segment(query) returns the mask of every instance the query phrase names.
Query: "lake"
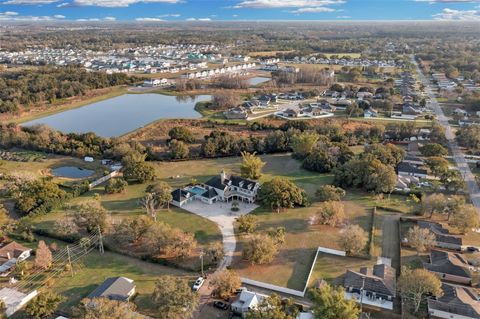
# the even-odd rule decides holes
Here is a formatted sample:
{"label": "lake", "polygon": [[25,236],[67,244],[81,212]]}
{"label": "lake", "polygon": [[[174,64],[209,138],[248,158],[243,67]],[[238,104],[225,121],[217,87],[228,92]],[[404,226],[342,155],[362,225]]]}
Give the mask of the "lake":
{"label": "lake", "polygon": [[259,84],[267,82],[271,80],[271,78],[267,77],[253,77],[249,79],[249,83],[251,86],[255,86]]}
{"label": "lake", "polygon": [[135,130],[159,119],[191,119],[200,118],[201,114],[194,110],[195,104],[199,101],[207,101],[211,100],[211,95],[201,95],[194,97],[184,97],[170,96],[159,94],[126,94],[114,98],[94,103],[78,108],[62,112],[27,122],[21,125],[28,126],[39,124],[43,124],[65,133],[80,133],[93,132],[102,137],[113,137],[122,135]]}
{"label": "lake", "polygon": [[68,178],[77,179],[89,177],[93,175],[95,171],[72,166],[64,166],[56,168],[55,168],[51,170],[53,175],[57,177],[64,177]]}

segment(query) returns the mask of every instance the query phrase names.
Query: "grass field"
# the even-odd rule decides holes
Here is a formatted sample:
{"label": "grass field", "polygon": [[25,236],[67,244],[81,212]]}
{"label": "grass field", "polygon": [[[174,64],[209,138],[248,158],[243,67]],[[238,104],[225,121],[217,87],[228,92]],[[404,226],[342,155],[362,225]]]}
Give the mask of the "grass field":
{"label": "grass field", "polygon": [[[194,280],[195,274],[157,264],[149,263],[133,258],[109,252],[101,254],[97,251],[92,251],[73,266],[74,275],[72,277],[70,272],[65,272],[54,280],[49,288],[65,296],[68,299],[60,306],[60,310],[68,312],[99,285],[107,278],[121,276],[135,280],[136,290],[138,294],[133,301],[136,305],[139,312],[143,314],[154,314],[155,307],[150,300],[150,296],[153,291],[156,279],[160,276],[167,275],[180,276],[189,280]],[[38,237],[47,243],[56,242],[59,247],[63,247],[66,243],[42,237]],[[37,244],[31,243],[25,245],[35,248]]]}

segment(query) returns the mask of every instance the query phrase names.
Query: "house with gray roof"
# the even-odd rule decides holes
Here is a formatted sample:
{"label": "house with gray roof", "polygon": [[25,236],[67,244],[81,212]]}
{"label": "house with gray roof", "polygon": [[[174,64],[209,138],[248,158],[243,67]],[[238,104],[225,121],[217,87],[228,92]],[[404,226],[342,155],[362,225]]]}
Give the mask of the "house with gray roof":
{"label": "house with gray roof", "polygon": [[461,236],[453,235],[448,232],[450,231],[446,229],[440,224],[435,222],[418,220],[417,225],[421,228],[426,228],[430,230],[435,236],[435,246],[441,248],[457,250],[462,251],[466,249],[466,247],[463,243],[463,240]]}
{"label": "house with gray roof", "polygon": [[219,201],[226,202],[230,202],[235,200],[248,203],[253,203],[255,202],[260,185],[258,182],[240,177],[235,175],[229,175],[222,171],[218,176],[214,176],[203,184],[190,185],[183,188],[174,190],[172,193],[172,199],[171,203],[177,207],[181,207],[194,200],[199,200],[207,204],[212,204]]}
{"label": "house with gray roof", "polygon": [[397,167],[398,175],[408,176],[412,176],[420,178],[427,178],[428,174],[427,175],[427,170],[419,168],[407,162],[403,161],[403,162],[399,163]]}
{"label": "house with gray roof", "polygon": [[129,301],[131,297],[135,294],[136,290],[136,286],[133,280],[125,277],[112,277],[107,279],[99,286],[86,297],[91,299],[103,297],[112,300],[125,301]]}
{"label": "house with gray roof", "polygon": [[472,282],[472,274],[471,267],[466,260],[462,255],[457,253],[453,253],[445,251],[433,249],[430,253],[430,262],[423,265],[425,269],[433,273],[443,280],[460,284],[465,284],[470,285]]}
{"label": "house with gray roof", "polygon": [[359,271],[347,270],[344,279],[343,285],[345,289],[345,297],[371,306],[387,309],[393,309],[393,301],[396,295],[396,272],[394,268],[385,264],[375,264],[372,268],[362,267]]}
{"label": "house with gray roof", "polygon": [[466,287],[444,283],[442,284],[443,296],[438,298],[432,297],[428,299],[428,312],[431,318],[460,319],[475,319],[480,318],[480,300],[478,294],[473,289]]}

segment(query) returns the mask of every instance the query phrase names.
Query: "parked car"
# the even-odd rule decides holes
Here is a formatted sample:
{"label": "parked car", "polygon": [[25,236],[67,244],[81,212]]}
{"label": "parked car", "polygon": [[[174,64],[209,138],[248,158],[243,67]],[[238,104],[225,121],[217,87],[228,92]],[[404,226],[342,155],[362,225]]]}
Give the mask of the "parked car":
{"label": "parked car", "polygon": [[197,278],[197,279],[193,285],[192,289],[195,291],[198,291],[204,283],[205,281],[206,280],[202,277],[201,277]]}
{"label": "parked car", "polygon": [[229,306],[228,304],[223,301],[215,301],[213,304],[214,307],[224,310],[227,310]]}
{"label": "parked car", "polygon": [[467,246],[467,251],[474,252],[479,252],[480,250],[479,248],[471,246],[469,246],[468,248]]}

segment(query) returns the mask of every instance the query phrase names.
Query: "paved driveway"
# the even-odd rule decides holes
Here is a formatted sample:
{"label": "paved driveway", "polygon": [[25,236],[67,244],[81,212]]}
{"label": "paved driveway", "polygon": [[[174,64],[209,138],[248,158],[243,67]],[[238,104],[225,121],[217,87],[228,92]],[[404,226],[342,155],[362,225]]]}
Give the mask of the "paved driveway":
{"label": "paved driveway", "polygon": [[183,206],[182,208],[190,212],[208,219],[216,223],[219,227],[222,234],[222,238],[224,249],[224,258],[217,269],[223,269],[231,264],[233,255],[236,247],[236,240],[234,232],[234,222],[237,217],[247,214],[259,206],[254,204],[250,204],[239,202],[239,206],[240,210],[237,212],[231,212],[231,203],[217,202],[210,205],[197,200],[195,200]]}

